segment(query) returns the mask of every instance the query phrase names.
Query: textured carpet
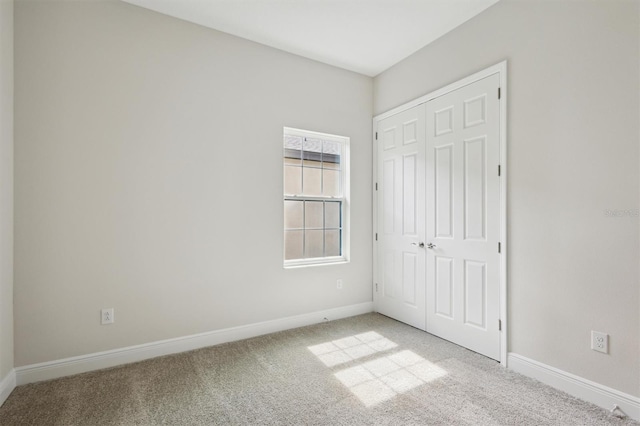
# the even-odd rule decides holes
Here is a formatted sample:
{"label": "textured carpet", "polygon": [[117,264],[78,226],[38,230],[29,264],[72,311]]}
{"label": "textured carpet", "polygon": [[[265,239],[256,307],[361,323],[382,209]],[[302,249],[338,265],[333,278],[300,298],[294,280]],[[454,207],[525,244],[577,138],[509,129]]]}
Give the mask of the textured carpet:
{"label": "textured carpet", "polygon": [[0,409],[0,425],[211,425],[216,424],[351,425],[639,425],[635,422],[614,418],[607,411],[503,368],[497,362],[375,313],[360,316],[292,330],[100,371],[17,387]]}

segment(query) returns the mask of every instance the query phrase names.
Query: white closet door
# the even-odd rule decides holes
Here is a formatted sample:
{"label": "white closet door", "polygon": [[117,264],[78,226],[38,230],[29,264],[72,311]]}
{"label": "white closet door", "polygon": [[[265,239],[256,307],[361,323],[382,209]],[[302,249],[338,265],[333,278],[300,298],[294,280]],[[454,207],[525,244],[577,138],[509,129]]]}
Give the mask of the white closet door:
{"label": "white closet door", "polygon": [[421,244],[424,240],[425,232],[425,105],[423,104],[380,121],[377,128],[378,137],[377,150],[377,219],[378,241],[376,246],[377,252],[377,260],[376,311],[423,330],[425,329],[425,250]]}
{"label": "white closet door", "polygon": [[426,218],[427,267],[426,271],[427,331],[448,340],[494,359],[500,360],[500,257],[498,250],[500,227],[499,129],[499,75],[495,74],[427,102],[426,107],[427,125],[426,148],[427,213]]}

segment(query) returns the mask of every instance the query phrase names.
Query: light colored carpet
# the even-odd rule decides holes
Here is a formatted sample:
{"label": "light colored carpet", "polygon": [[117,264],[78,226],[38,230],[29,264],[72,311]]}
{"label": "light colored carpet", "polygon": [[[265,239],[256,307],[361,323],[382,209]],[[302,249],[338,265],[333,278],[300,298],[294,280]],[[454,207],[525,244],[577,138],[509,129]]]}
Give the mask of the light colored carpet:
{"label": "light colored carpet", "polygon": [[639,425],[629,420],[620,420],[602,409],[503,368],[494,361],[378,314],[360,316],[292,330],[100,371],[18,387],[0,409],[0,425],[211,425],[218,424],[338,425]]}

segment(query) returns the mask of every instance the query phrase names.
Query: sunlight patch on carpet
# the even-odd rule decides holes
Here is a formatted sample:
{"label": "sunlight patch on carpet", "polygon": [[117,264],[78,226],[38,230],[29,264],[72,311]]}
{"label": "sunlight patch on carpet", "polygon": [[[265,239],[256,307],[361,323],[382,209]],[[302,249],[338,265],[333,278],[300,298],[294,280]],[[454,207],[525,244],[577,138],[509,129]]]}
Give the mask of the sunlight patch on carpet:
{"label": "sunlight patch on carpet", "polygon": [[322,361],[327,367],[331,367],[342,364],[361,358],[397,347],[398,345],[375,332],[372,331],[308,347],[308,349]]}
{"label": "sunlight patch on carpet", "polygon": [[346,369],[336,373],[335,377],[368,407],[372,406],[446,375],[446,371],[409,350],[405,350],[391,355],[373,360],[351,368]]}
{"label": "sunlight patch on carpet", "polygon": [[[390,399],[395,396],[437,379],[446,375],[446,371],[415,353],[409,350],[403,350],[386,356],[382,356],[355,366],[337,372],[333,375],[357,397],[365,406],[370,407]],[[328,367],[335,367],[365,357],[393,349],[399,346],[375,331],[368,332],[307,347],[315,356]]]}

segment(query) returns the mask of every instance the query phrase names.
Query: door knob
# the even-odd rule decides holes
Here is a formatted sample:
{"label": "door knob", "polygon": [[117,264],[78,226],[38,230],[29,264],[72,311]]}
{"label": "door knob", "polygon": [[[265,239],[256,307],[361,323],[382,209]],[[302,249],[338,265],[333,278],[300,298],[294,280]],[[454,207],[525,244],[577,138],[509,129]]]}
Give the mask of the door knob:
{"label": "door knob", "polygon": [[411,243],[411,245],[418,246],[421,248],[424,248],[425,246],[426,245],[422,242],[418,243]]}

